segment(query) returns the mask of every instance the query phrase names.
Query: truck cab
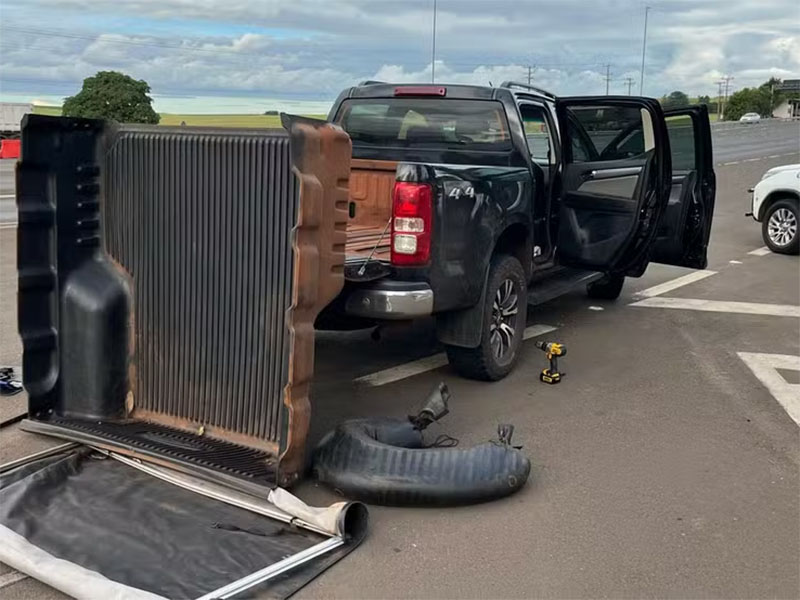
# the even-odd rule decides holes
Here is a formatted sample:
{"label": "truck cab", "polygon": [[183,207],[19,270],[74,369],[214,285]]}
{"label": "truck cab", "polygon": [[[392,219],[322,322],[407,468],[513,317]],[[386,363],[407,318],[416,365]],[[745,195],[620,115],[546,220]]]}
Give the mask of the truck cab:
{"label": "truck cab", "polygon": [[527,307],[553,298],[579,285],[587,285],[590,295],[608,299],[618,296],[626,276],[640,277],[651,261],[705,269],[715,190],[709,119],[704,106],[664,112],[656,100],[634,96],[558,97],[536,87],[506,81],[499,87],[365,83],[342,92],[328,117],[350,135],[352,146],[344,291],[330,309],[370,323],[435,316],[438,336],[456,370],[467,377],[492,380],[506,376],[515,364],[525,325]]}

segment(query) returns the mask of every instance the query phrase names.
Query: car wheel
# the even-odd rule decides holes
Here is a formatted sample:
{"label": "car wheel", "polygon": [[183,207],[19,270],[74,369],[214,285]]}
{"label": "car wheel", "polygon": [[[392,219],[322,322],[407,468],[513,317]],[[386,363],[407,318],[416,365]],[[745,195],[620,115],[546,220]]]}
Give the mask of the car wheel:
{"label": "car wheel", "polygon": [[466,378],[493,381],[501,379],[511,372],[519,357],[519,350],[526,324],[527,308],[527,285],[525,273],[518,259],[507,255],[497,255],[492,260],[488,277],[480,343],[476,348],[469,348],[447,345],[446,350],[449,362],[456,372]]}
{"label": "car wheel", "polygon": [[788,199],[784,199],[776,202],[770,206],[762,221],[762,235],[766,244],[773,252],[785,254],[797,254],[800,250],[800,235],[798,226],[800,222],[800,218],[798,214],[798,202]]}
{"label": "car wheel", "polygon": [[609,300],[614,300],[618,298],[621,292],[625,280],[625,276],[621,274],[606,274],[603,278],[587,285],[587,295],[591,298]]}

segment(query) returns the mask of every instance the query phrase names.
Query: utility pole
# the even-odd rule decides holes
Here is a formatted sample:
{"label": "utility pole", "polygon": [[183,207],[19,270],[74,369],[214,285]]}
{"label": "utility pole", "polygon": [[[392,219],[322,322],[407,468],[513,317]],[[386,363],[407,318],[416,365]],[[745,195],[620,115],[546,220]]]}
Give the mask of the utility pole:
{"label": "utility pole", "polygon": [[627,85],[628,91],[628,96],[632,95],[631,94],[631,89],[633,84],[635,80],[631,77],[627,77],[626,79],[625,77],[625,85]]}
{"label": "utility pole", "polygon": [[432,52],[431,65],[432,69],[431,82],[434,83],[435,81],[435,73],[436,51],[436,27],[437,5],[437,0],[433,0],[433,15],[432,38]]}
{"label": "utility pole", "polygon": [[721,121],[722,119],[722,87],[724,83],[722,80],[716,82],[718,85],[718,97],[717,110],[718,120]]}
{"label": "utility pole", "polygon": [[640,85],[639,96],[643,95],[644,76],[645,66],[646,45],[647,37],[648,14],[651,9],[651,6],[645,6],[645,15],[643,36],[642,53],[641,67],[640,76]]}
{"label": "utility pole", "polygon": [[606,64],[606,73],[605,78],[606,86],[605,95],[609,95],[609,86],[611,78],[610,75],[610,64]]}
{"label": "utility pole", "polygon": [[724,119],[724,109],[726,108],[730,87],[730,82],[735,78],[731,76],[727,75],[722,78],[721,84],[722,83],[724,87],[724,100],[720,111],[720,115],[719,119],[722,120]]}
{"label": "utility pole", "polygon": [[527,84],[530,86],[532,82],[532,69],[531,65],[527,65]]}

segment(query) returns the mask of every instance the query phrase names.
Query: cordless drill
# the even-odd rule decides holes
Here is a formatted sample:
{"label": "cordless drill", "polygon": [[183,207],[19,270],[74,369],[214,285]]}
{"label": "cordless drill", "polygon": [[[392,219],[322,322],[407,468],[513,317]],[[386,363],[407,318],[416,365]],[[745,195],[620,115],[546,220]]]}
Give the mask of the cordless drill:
{"label": "cordless drill", "polygon": [[549,367],[542,370],[539,376],[542,382],[550,384],[555,384],[559,383],[565,374],[558,371],[557,357],[561,356],[565,356],[567,351],[565,345],[557,342],[546,342],[542,341],[535,343],[536,347],[545,352],[549,363]]}

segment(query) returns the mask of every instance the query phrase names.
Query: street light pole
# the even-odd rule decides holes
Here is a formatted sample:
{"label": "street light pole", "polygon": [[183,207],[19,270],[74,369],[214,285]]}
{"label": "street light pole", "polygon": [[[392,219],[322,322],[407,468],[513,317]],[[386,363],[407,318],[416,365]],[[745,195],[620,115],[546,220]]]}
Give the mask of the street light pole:
{"label": "street light pole", "polygon": [[436,27],[437,5],[437,0],[433,0],[433,16],[432,39],[432,52],[431,65],[432,69],[431,82],[434,83],[435,81],[435,73],[436,51]]}
{"label": "street light pole", "polygon": [[651,9],[651,6],[646,6],[645,9],[644,32],[643,33],[642,56],[640,76],[640,96],[643,95],[644,76],[645,66],[646,45],[647,37],[648,14]]}

